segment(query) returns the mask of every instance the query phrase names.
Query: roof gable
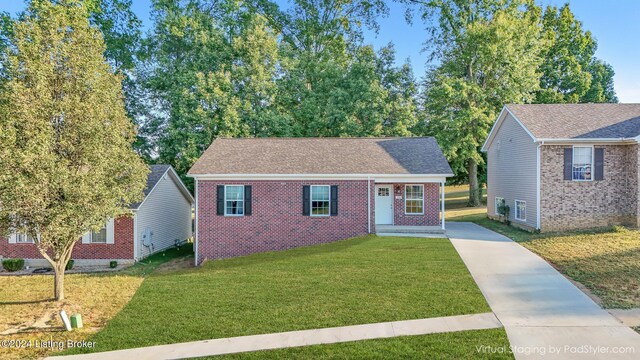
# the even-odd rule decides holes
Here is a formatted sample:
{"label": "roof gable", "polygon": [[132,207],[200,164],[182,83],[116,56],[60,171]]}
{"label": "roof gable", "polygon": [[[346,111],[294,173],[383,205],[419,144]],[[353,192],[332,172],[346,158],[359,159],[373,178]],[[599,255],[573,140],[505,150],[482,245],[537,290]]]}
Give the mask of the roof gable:
{"label": "roof gable", "polygon": [[640,104],[612,104],[608,103],[598,104],[510,104],[506,106],[537,139],[627,139],[634,138],[640,135]]}
{"label": "roof gable", "polygon": [[188,172],[190,176],[236,174],[240,175],[279,174],[285,175],[334,174],[338,175],[369,174],[426,174],[449,175],[453,173],[434,138],[428,137],[409,137],[405,138],[228,138],[217,138]]}
{"label": "roof gable", "polygon": [[171,178],[183,195],[193,204],[193,198],[188,190],[170,165],[149,165],[150,171],[147,178],[147,183],[143,191],[144,197],[142,201],[130,205],[130,209],[136,210],[140,207],[155,188],[159,181],[165,177],[165,174]]}

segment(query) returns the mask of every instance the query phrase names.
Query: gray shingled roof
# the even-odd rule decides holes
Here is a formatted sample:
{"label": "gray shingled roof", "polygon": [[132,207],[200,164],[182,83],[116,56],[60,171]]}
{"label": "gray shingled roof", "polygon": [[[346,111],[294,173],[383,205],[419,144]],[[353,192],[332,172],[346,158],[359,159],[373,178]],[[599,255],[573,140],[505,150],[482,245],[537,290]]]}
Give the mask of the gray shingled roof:
{"label": "gray shingled roof", "polygon": [[506,106],[536,138],[545,139],[557,139],[574,138],[578,139],[599,138],[613,139],[626,138],[633,138],[640,135],[640,104],[590,104],[510,104]]}
{"label": "gray shingled roof", "polygon": [[235,139],[223,138],[216,139],[189,171],[189,175],[208,174],[452,174],[451,169],[435,139],[430,137],[413,137],[409,138],[239,138]]}
{"label": "gray shingled roof", "polygon": [[[147,179],[147,183],[145,189],[143,190],[144,198],[146,198],[164,174],[171,166],[169,165],[150,165],[150,171]],[[130,209],[137,209],[142,202],[138,202],[130,205]]]}

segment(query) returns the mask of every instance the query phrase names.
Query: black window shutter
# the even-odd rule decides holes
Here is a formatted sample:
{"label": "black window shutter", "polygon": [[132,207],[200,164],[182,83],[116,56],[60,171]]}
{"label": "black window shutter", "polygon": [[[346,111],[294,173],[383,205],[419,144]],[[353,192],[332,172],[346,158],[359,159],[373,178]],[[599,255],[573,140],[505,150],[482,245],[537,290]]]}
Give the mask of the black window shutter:
{"label": "black window shutter", "polygon": [[224,185],[218,185],[217,188],[217,215],[224,215]]}
{"label": "black window shutter", "polygon": [[572,165],[573,155],[573,149],[571,148],[565,148],[564,151],[564,180],[572,180],[572,171],[573,163]]}
{"label": "black window shutter", "polygon": [[252,187],[253,186],[248,185],[244,186],[244,215],[252,215]]}
{"label": "black window shutter", "polygon": [[604,179],[604,148],[595,148],[594,158],[595,162],[594,167],[595,165],[594,174],[594,178],[597,182]]}
{"label": "black window shutter", "polygon": [[334,216],[338,215],[338,186],[336,185],[332,185],[331,188],[330,215]]}
{"label": "black window shutter", "polygon": [[304,216],[309,216],[310,214],[310,186],[308,185],[304,185],[303,188],[303,212],[302,212]]}

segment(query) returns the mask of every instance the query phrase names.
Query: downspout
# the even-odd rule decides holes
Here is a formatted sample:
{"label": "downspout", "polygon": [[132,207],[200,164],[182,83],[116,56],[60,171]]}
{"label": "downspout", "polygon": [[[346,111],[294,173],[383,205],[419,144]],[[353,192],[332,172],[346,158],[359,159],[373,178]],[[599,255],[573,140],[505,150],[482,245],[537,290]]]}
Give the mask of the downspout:
{"label": "downspout", "polygon": [[371,232],[371,205],[370,196],[371,192],[370,185],[370,176],[368,176],[367,179],[367,192],[368,196],[367,198],[368,218],[368,234],[372,233]]}
{"label": "downspout", "polygon": [[544,141],[541,141],[537,146],[536,154],[537,158],[536,163],[537,168],[536,177],[536,208],[537,206],[536,213],[536,229],[539,230],[541,229],[541,218],[540,220],[541,214],[541,146],[544,145]]}
{"label": "downspout", "polygon": [[195,260],[194,262],[195,266],[198,266],[198,181],[197,177],[194,177],[194,186],[195,208],[195,218],[194,222],[195,232],[194,240],[195,238],[194,245],[194,250]]}
{"label": "downspout", "polygon": [[442,217],[441,222],[442,230],[445,230],[445,182],[441,182],[441,215]]}

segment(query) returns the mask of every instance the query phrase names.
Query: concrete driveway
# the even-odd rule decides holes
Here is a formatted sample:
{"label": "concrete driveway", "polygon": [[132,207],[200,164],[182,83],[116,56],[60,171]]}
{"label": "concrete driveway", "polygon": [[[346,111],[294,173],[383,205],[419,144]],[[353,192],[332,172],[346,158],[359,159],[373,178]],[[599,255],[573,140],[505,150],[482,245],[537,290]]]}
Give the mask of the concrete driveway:
{"label": "concrete driveway", "polygon": [[[497,317],[504,325],[516,358],[536,359],[640,359],[640,335],[620,322],[604,310],[540,257],[504,236],[474,224],[448,222],[447,235],[463,260]],[[488,346],[480,352],[497,351]]]}

